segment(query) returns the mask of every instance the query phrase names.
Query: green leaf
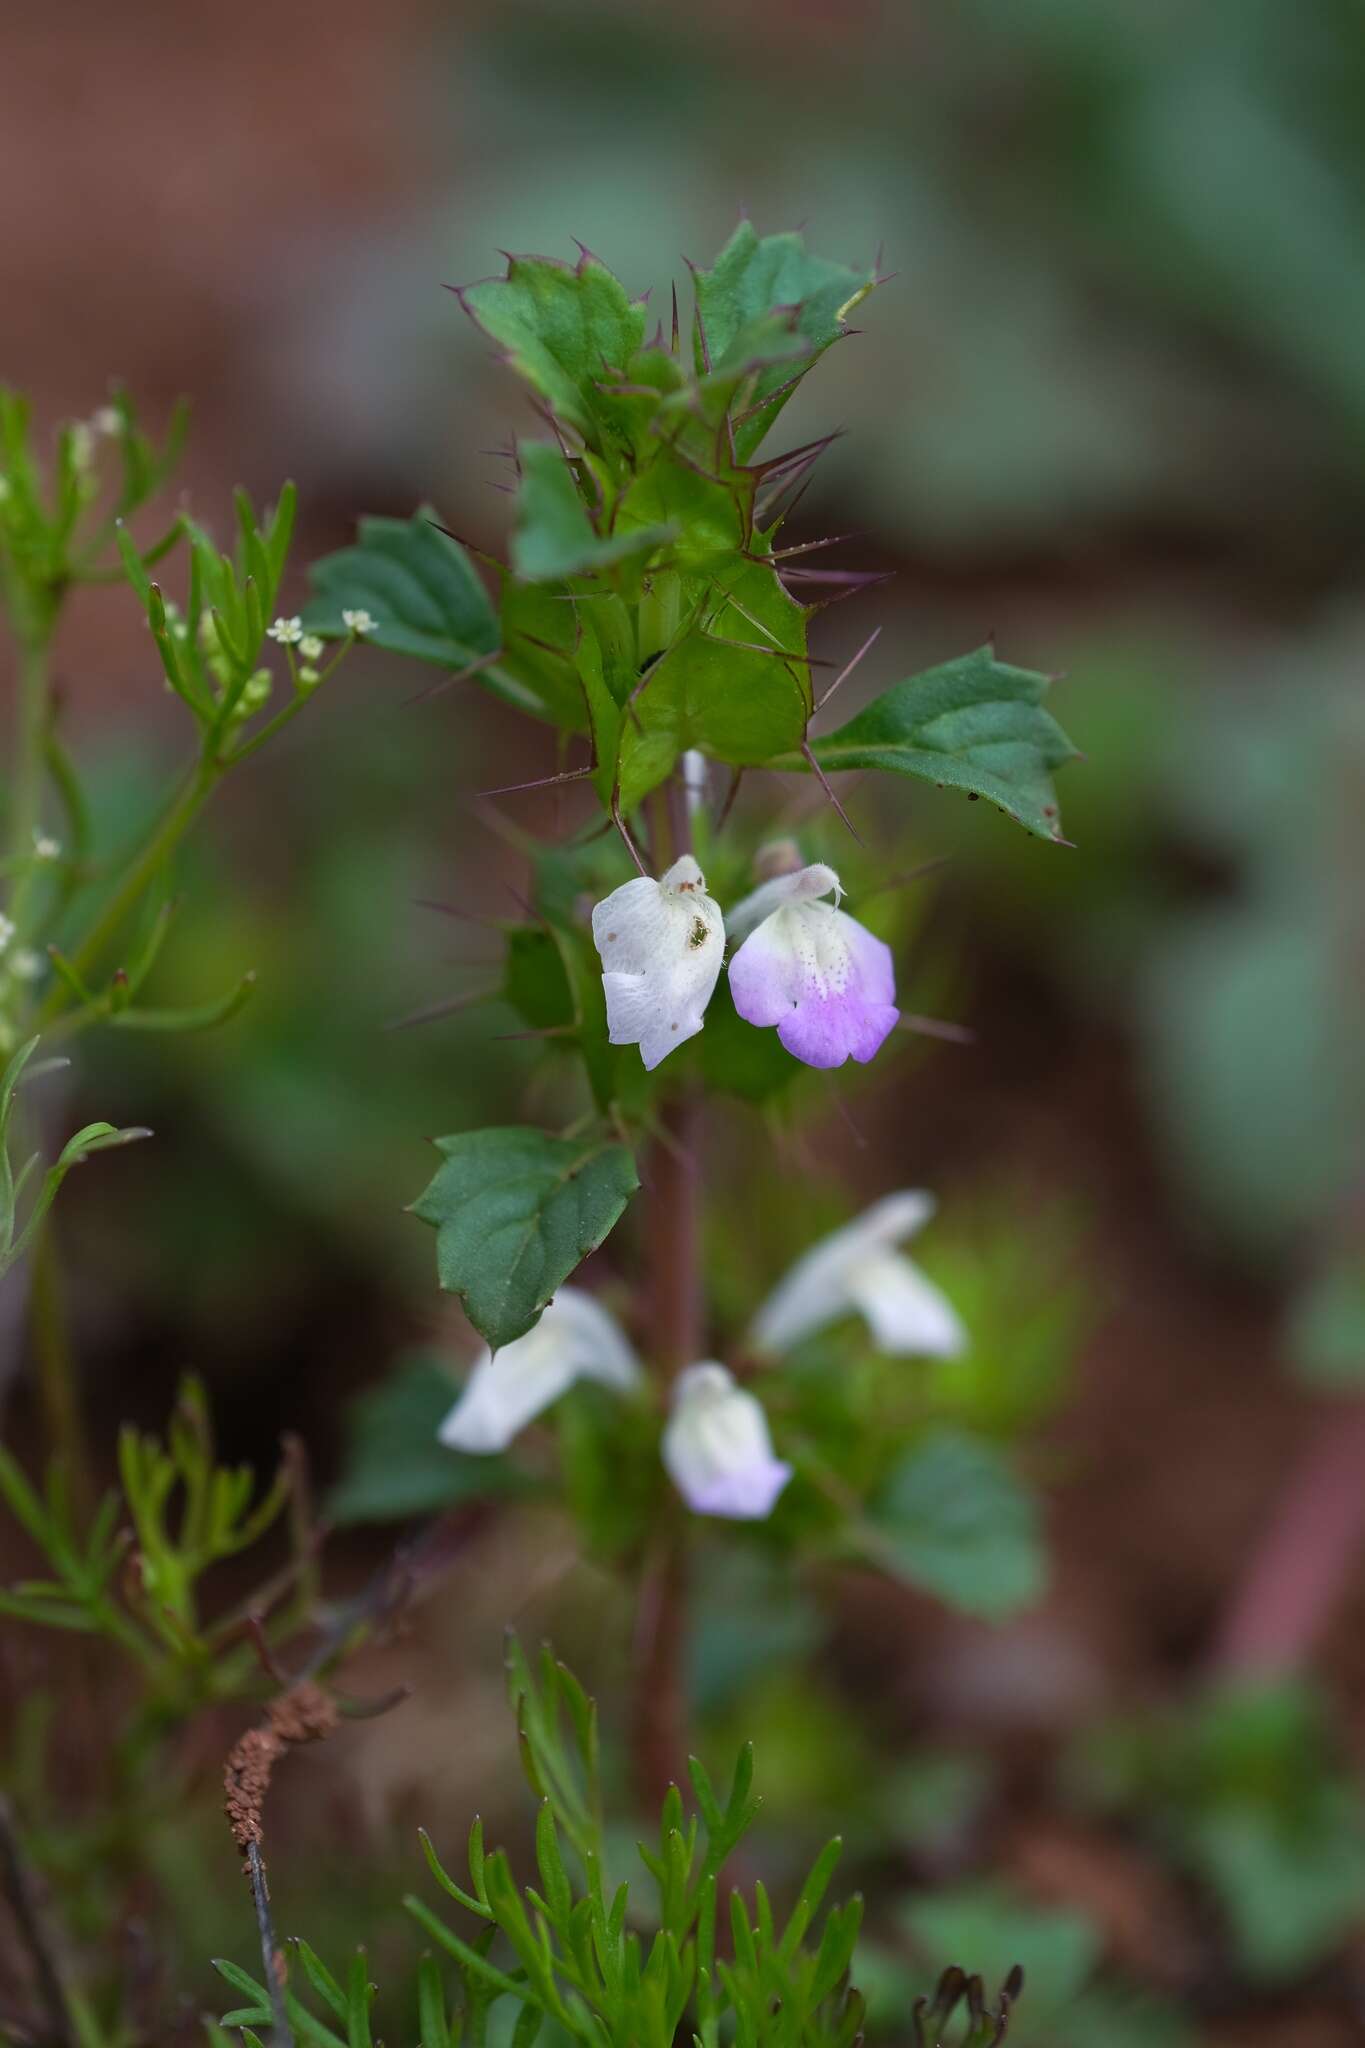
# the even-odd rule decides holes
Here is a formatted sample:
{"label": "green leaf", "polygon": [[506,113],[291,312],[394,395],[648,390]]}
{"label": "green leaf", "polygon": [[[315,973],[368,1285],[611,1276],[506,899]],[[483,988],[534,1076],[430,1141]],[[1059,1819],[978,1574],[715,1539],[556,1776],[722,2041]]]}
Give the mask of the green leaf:
{"label": "green leaf", "polygon": [[[845,330],[847,318],[877,282],[872,269],[857,271],[809,255],[798,233],[783,233],[760,238],[750,222],[742,221],[709,272],[696,272],[694,279],[699,326],[695,339],[698,368],[721,374],[732,364],[771,348],[766,326],[772,315],[791,309],[797,332],[808,348],[808,368]],[[781,359],[757,370],[752,405],[760,408],[735,428],[736,453],[741,460],[757,448],[804,371]]]}
{"label": "green leaf", "polygon": [[869,1512],[871,1550],[883,1566],[967,1613],[995,1620],[1035,1601],[1045,1588],[1045,1555],[1036,1504],[994,1448],[962,1431],[940,1426],[923,1436],[900,1462]]}
{"label": "green leaf", "polygon": [[[986,798],[1036,836],[1062,842],[1058,809],[1050,773],[1075,757],[1077,750],[1041,703],[1049,682],[1045,675],[999,663],[989,645],[892,686],[844,726],[813,743],[815,758],[825,772],[878,769],[909,775]],[[798,755],[768,762],[773,768],[798,769],[805,765]]]}
{"label": "green leaf", "polygon": [[573,996],[556,936],[542,924],[515,926],[507,935],[502,995],[531,1030],[570,1030],[575,1022]]}
{"label": "green leaf", "polygon": [[1264,1982],[1293,1978],[1325,1958],[1358,1926],[1365,1909],[1365,1832],[1359,1800],[1346,1785],[1326,1784],[1297,1811],[1277,1811],[1261,1801],[1228,1802],[1191,1818],[1186,1827],[1190,1852],[1208,1881],[1215,1887],[1229,1919],[1240,1960],[1253,1979]]}
{"label": "green leaf", "polygon": [[419,1355],[404,1360],[379,1385],[365,1392],[347,1408],[341,1478],[326,1503],[328,1520],[337,1525],[401,1520],[439,1511],[469,1500],[503,1494],[521,1484],[514,1467],[501,1457],[468,1456],[441,1445],[436,1435],[459,1390],[449,1374],[436,1359]]}
{"label": "green leaf", "polygon": [[[500,597],[502,655],[497,665],[494,688],[504,677],[516,694],[515,700],[521,707],[568,732],[595,731],[603,707],[594,701],[603,694],[596,639],[588,615],[617,608],[619,600],[607,596],[581,606],[569,602],[571,586],[550,590],[539,584],[519,581],[509,573],[503,579]],[[608,716],[608,753],[614,760],[616,713]]]}
{"label": "green leaf", "polygon": [[933,1972],[958,1959],[992,1986],[1001,1983],[1016,1964],[1023,1967],[1026,1998],[1021,2008],[1030,2031],[1040,2023],[1055,2024],[1095,1972],[1102,1946],[1097,1928],[1081,1913],[1064,1909],[1039,1909],[1026,1904],[1002,1885],[973,1885],[912,1899],[903,1912],[905,1923]]}
{"label": "green leaf", "polygon": [[1299,1378],[1320,1390],[1357,1392],[1365,1381],[1365,1260],[1344,1255],[1312,1277],[1292,1305],[1287,1342],[1292,1365]]}
{"label": "green leaf", "polygon": [[444,1985],[440,1966],[435,1957],[425,1953],[419,1960],[417,1966],[417,1981],[420,2048],[453,2048],[453,2040],[447,2014]]}
{"label": "green leaf", "polygon": [[670,528],[674,536],[668,555],[669,564],[686,569],[728,564],[744,550],[751,525],[757,479],[751,472],[741,471],[726,477],[709,474],[678,458],[666,441],[621,494],[616,515],[616,530],[634,526]]}
{"label": "green leaf", "polygon": [[628,810],[667,777],[685,749],[700,748],[713,758],[734,766],[762,764],[782,749],[800,746],[811,710],[812,698],[806,652],[806,614],[767,565],[758,562],[727,578],[724,587],[688,578],[691,619],[645,678],[620,729],[619,779],[622,805]]}
{"label": "green leaf", "polygon": [[424,507],[406,521],[388,517],[361,518],[357,543],[313,563],[309,573],[316,595],[303,614],[307,630],[327,638],[343,638],[348,633],[340,615],[347,609],[366,609],[376,623],[366,639],[377,647],[444,667],[462,669],[498,650],[500,634],[492,603],[464,548],[439,528],[434,514]]}
{"label": "green leaf", "polygon": [[643,303],[630,301],[620,283],[606,267],[586,252],[576,267],[541,257],[510,257],[506,278],[487,280],[464,289],[459,296],[466,310],[482,330],[500,344],[511,367],[526,379],[560,419],[578,430],[590,448],[602,453],[629,440],[629,410],[601,386],[623,372],[643,342],[646,315]]}
{"label": "green leaf", "polygon": [[564,1139],[510,1126],[437,1139],[444,1162],[412,1212],[436,1228],[439,1284],[460,1297],[472,1322],[494,1350],[530,1330],[555,1291],[583,1259],[603,1242],[638,1186],[634,1161],[626,1146],[600,1138]]}
{"label": "green leaf", "polygon": [[651,553],[673,537],[668,525],[634,525],[619,533],[603,536],[596,531],[565,456],[549,443],[531,442],[520,445],[521,481],[516,503],[516,521],[512,542],[512,566],[517,576],[530,581],[553,581],[604,568],[627,559]]}

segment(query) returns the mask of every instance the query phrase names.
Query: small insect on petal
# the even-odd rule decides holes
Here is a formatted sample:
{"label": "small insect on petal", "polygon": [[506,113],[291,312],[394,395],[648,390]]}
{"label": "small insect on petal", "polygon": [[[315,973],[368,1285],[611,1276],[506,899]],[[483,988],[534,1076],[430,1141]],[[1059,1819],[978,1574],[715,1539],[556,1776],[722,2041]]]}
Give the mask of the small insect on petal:
{"label": "small insect on petal", "polygon": [[703,873],[691,855],[683,855],[658,881],[642,875],[624,884],[595,906],[592,915],[593,939],[602,963],[610,1043],[638,1045],[645,1068],[653,1069],[679,1044],[699,1031],[722,965],[725,931],[722,910],[706,892]]}

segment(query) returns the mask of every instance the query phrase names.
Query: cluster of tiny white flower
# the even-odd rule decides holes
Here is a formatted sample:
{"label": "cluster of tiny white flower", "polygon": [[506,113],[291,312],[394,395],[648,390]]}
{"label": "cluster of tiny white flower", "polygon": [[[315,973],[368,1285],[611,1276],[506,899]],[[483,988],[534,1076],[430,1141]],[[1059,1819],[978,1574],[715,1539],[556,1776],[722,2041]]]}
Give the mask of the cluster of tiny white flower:
{"label": "cluster of tiny white flower", "polygon": [[[946,1297],[896,1248],[932,1214],[932,1198],[909,1190],[889,1197],[803,1255],[758,1312],[749,1331],[747,1349],[766,1364],[785,1354],[833,1321],[854,1313],[864,1316],[876,1345],[893,1356],[952,1357],[966,1348],[966,1330]],[[494,1353],[485,1347],[439,1433],[444,1444],[470,1454],[496,1454],[579,1379],[593,1380],[623,1395],[642,1384],[644,1376],[635,1352],[616,1320],[587,1292],[562,1287],[529,1333]],[[674,1382],[660,1451],[670,1478],[693,1512],[733,1519],[761,1519],[770,1514],[794,1469],[776,1455],[763,1406],[721,1363],[704,1359],[681,1372]]]}
{"label": "cluster of tiny white flower", "polygon": [[[316,683],[320,678],[315,666],[325,652],[325,642],[318,634],[306,632],[301,615],[278,616],[267,630],[267,636],[283,647],[295,647],[305,666],[299,671],[300,681],[308,684]],[[350,635],[358,639],[373,635],[378,623],[365,609],[344,609],[341,615],[342,623]]]}

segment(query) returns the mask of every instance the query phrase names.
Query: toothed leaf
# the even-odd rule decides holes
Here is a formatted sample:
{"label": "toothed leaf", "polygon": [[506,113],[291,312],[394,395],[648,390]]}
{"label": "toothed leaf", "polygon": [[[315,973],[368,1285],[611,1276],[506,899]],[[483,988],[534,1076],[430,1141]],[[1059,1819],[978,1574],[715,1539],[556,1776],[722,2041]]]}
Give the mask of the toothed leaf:
{"label": "toothed leaf", "polygon": [[520,450],[522,473],[512,545],[512,566],[518,577],[535,582],[553,581],[603,569],[635,557],[648,555],[673,538],[670,526],[630,524],[607,536],[595,530],[568,463],[559,450],[547,443],[525,443]]}
{"label": "toothed leaf", "polygon": [[358,542],[311,565],[310,578],[316,594],[303,614],[306,629],[325,638],[344,638],[343,610],[367,610],[375,623],[366,639],[375,646],[456,670],[498,649],[499,630],[491,601],[465,550],[436,525],[434,512],[422,508],[408,520],[371,516],[360,520]]}
{"label": "toothed leaf", "polygon": [[784,405],[801,367],[774,347],[770,317],[788,309],[811,363],[845,331],[847,318],[877,282],[871,269],[858,271],[809,255],[799,234],[785,233],[760,238],[750,222],[742,221],[709,272],[697,272],[694,280],[700,327],[694,338],[698,370],[706,370],[703,340],[713,376],[768,350],[776,358],[757,369],[749,405],[761,406],[735,428],[735,451],[742,461],[757,448]]}
{"label": "toothed leaf", "polygon": [[806,614],[766,565],[756,563],[726,577],[723,589],[693,577],[684,584],[691,620],[650,672],[634,698],[630,715],[621,722],[619,776],[622,804],[628,809],[666,778],[685,749],[700,748],[719,761],[738,766],[764,763],[779,748],[799,747],[811,709],[810,673],[805,665]]}
{"label": "toothed leaf", "polygon": [[530,1330],[555,1291],[585,1257],[603,1242],[639,1185],[634,1160],[623,1144],[590,1138],[568,1140],[517,1127],[489,1129],[436,1140],[444,1162],[412,1212],[436,1229],[439,1284],[460,1297],[472,1322],[494,1350]]}
{"label": "toothed leaf", "polygon": [[505,351],[508,364],[527,380],[562,421],[577,429],[589,446],[602,453],[629,439],[628,413],[606,387],[619,380],[643,342],[646,316],[643,304],[631,301],[615,276],[594,257],[586,255],[576,268],[542,257],[511,257],[505,278],[487,280],[466,288],[460,298],[473,320]]}
{"label": "toothed leaf", "polygon": [[[1056,841],[1062,838],[1052,772],[1076,756],[1076,749],[1041,703],[1049,682],[1044,675],[998,662],[988,645],[892,686],[844,726],[812,743],[816,760],[826,772],[879,769],[904,774],[987,798],[1031,833]],[[805,765],[798,755],[769,762],[774,768],[798,769]]]}

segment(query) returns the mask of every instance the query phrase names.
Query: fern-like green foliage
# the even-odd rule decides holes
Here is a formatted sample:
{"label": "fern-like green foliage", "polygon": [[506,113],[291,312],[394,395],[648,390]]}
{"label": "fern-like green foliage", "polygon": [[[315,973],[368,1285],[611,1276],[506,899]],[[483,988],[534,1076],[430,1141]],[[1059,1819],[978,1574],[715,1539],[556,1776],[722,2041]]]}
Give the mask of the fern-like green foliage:
{"label": "fern-like green foliage", "polygon": [[[519,1884],[505,1850],[487,1850],[477,1819],[467,1842],[467,1881],[451,1876],[425,1833],[421,1840],[432,1877],[460,1919],[414,1895],[403,1903],[432,1947],[416,1964],[406,2003],[423,2048],[484,2043],[493,2006],[512,2000],[514,2048],[543,2040],[599,2048],[670,2048],[679,2039],[707,2048],[851,2048],[862,2039],[864,2004],[849,1975],[863,1912],[860,1897],[823,1909],[842,1846],[836,1837],[821,1850],[786,1917],[778,1917],[763,1882],[721,1898],[724,1867],[758,1814],[752,1747],[743,1747],[723,1799],[698,1759],[688,1763],[694,1811],[674,1785],[663,1800],[656,1840],[638,1849],[654,1897],[648,1907],[607,1869],[596,1707],[573,1674],[545,1647],[534,1666],[513,1638],[506,1657],[509,1689],[526,1776],[538,1799],[534,1883]],[[277,1997],[233,1961],[216,1966],[246,2002],[223,2017],[222,2027],[239,2029],[249,2048],[285,2030],[316,2048],[369,2048],[373,1996],[363,1951],[337,1976],[300,1940],[292,1945],[296,1965]],[[906,2017],[922,2047],[986,2048],[1003,2038],[1018,1972],[991,2009],[979,1981],[956,1968]]]}

